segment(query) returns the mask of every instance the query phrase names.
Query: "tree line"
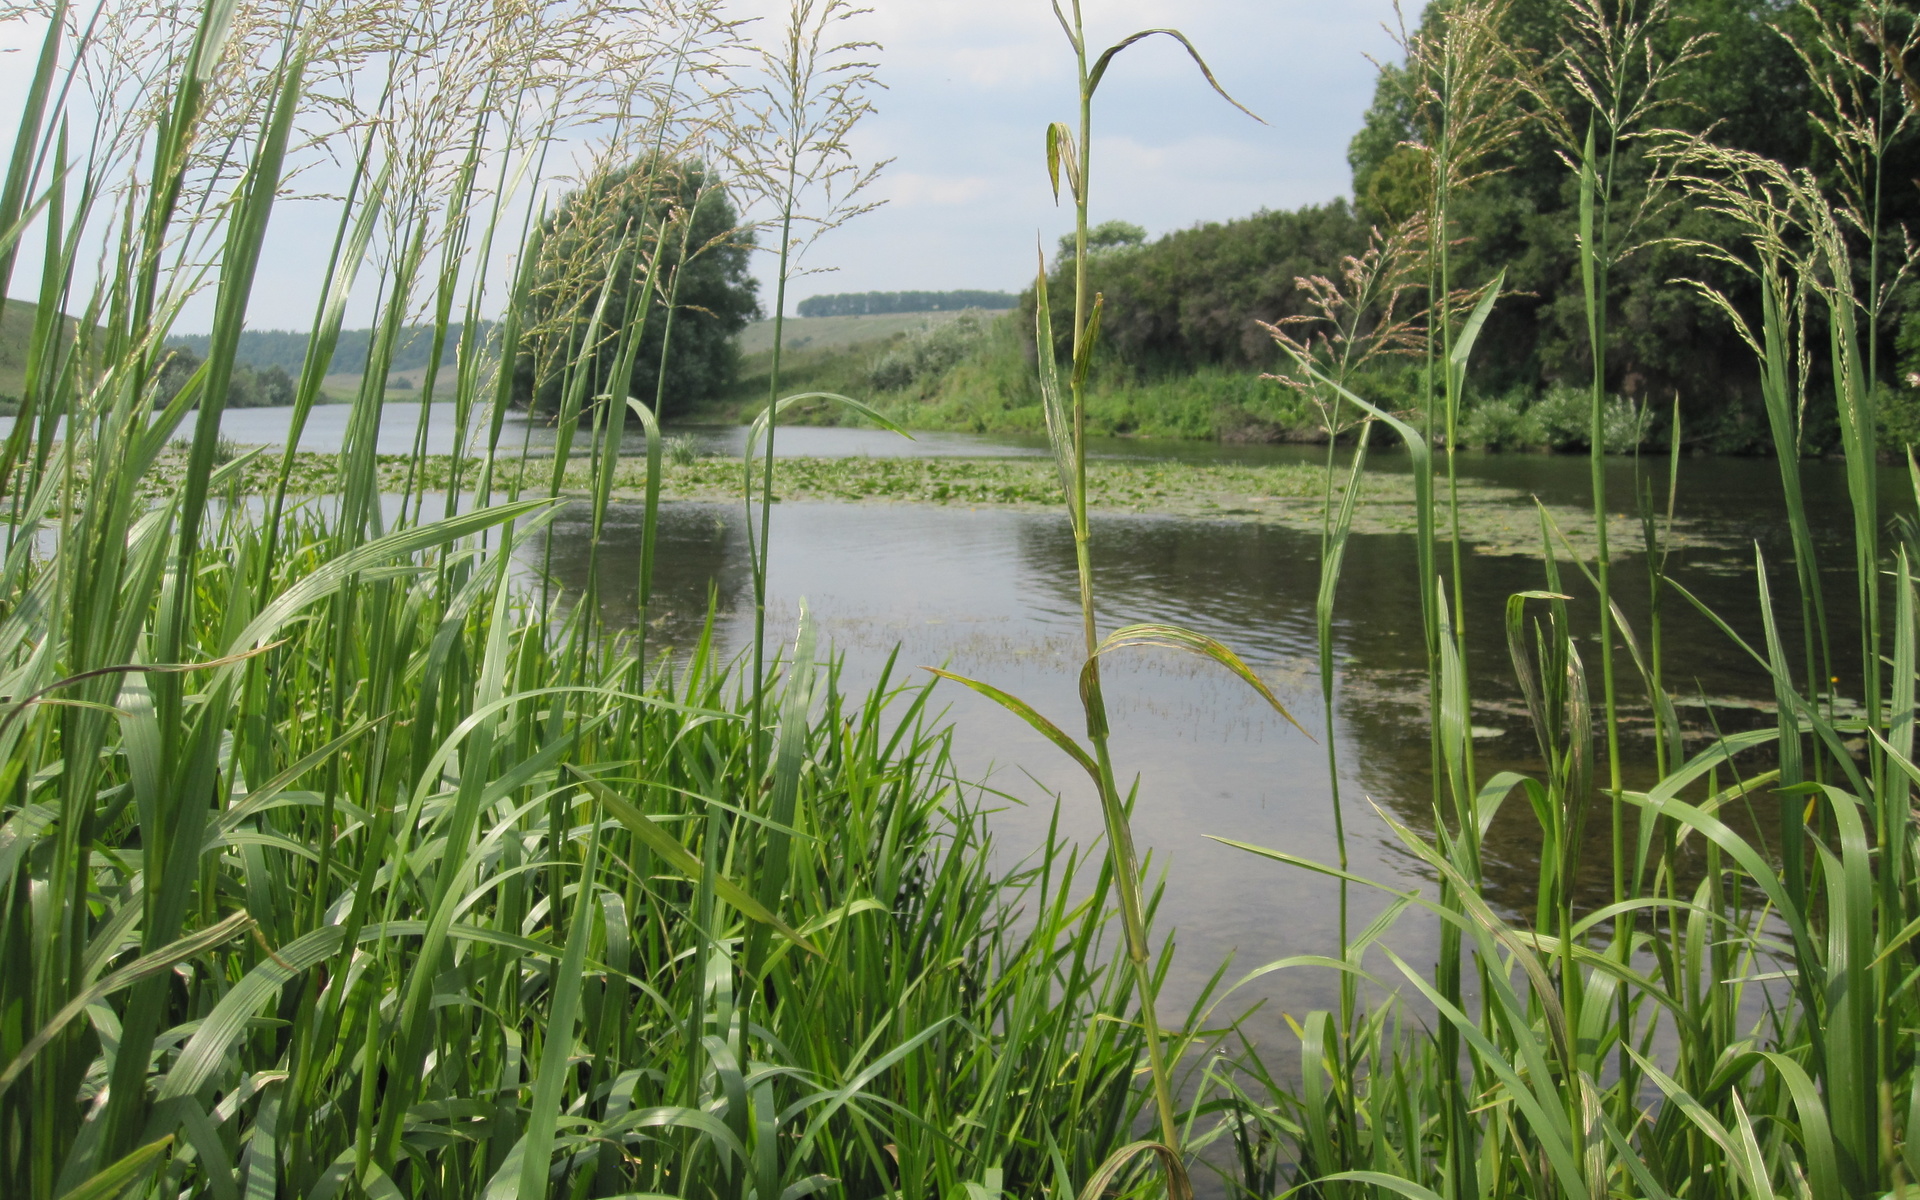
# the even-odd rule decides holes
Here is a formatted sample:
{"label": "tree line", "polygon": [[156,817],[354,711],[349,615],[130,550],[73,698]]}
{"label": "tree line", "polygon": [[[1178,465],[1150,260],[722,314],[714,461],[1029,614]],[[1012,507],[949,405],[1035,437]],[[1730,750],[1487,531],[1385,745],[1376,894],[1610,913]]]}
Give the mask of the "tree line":
{"label": "tree line", "polygon": [[796,310],[799,316],[806,318],[838,316],[899,314],[961,310],[971,308],[993,311],[1011,309],[1017,306],[1020,297],[1012,293],[996,291],[955,290],[938,292],[926,291],[874,292],[819,295],[800,301]]}
{"label": "tree line", "polygon": [[[310,333],[275,330],[247,330],[240,333],[236,361],[259,370],[279,368],[296,377],[304,367]],[[410,371],[426,368],[432,356],[433,329],[423,325],[406,328],[398,335],[389,371]],[[327,374],[356,374],[362,372],[369,356],[373,331],[368,329],[341,330]],[[170,336],[167,345],[203,358],[209,348],[209,334]],[[441,367],[453,367],[464,330],[463,324],[454,321],[447,330],[441,357]],[[485,321],[478,323],[478,334],[483,340],[491,336],[495,322]]]}
{"label": "tree line", "polygon": [[[1705,137],[1721,147],[1765,157],[1831,191],[1861,173],[1821,127],[1834,121],[1812,65],[1822,29],[1857,32],[1851,3],[1783,4],[1765,0],[1674,0],[1652,38],[1672,65],[1649,85],[1647,122],[1619,146],[1614,180],[1632,249],[1608,272],[1606,385],[1618,395],[1665,412],[1678,400],[1689,439],[1725,451],[1757,448],[1765,442],[1758,372],[1740,333],[1696,283],[1719,292],[1740,312],[1758,310],[1759,294],[1748,272],[1709,250],[1737,242],[1727,219],[1672,187],[1656,150],[1661,138]],[[1147,241],[1090,241],[1089,280],[1105,298],[1101,340],[1106,367],[1147,378],[1216,366],[1272,370],[1277,360],[1266,323],[1284,326],[1316,317],[1314,278],[1338,290],[1344,270],[1379,238],[1422,218],[1432,188],[1411,76],[1404,64],[1387,64],[1349,153],[1354,198],[1197,226]],[[1503,6],[1495,70],[1515,75],[1504,129],[1468,183],[1448,198],[1451,286],[1468,292],[1505,272],[1503,291],[1475,350],[1477,394],[1537,396],[1557,386],[1585,383],[1592,371],[1580,270],[1578,177],[1545,113],[1581,111],[1562,74],[1545,69],[1564,49],[1562,0],[1516,0]],[[1920,293],[1900,274],[1903,240],[1920,218],[1920,144],[1911,121],[1889,122],[1861,227],[1849,231],[1864,273],[1877,243],[1880,301],[1865,330],[1875,383],[1891,394],[1920,369]],[[1387,400],[1412,402],[1414,363],[1377,364],[1369,383]],[[1806,417],[1808,443],[1817,450],[1838,435],[1831,403],[1814,400]],[[1417,32],[1439,37],[1454,0],[1437,0],[1425,9]],[[1050,289],[1065,291],[1075,268],[1067,247],[1050,267]],[[1805,336],[1815,346],[1825,341],[1823,318],[1809,306]],[[1069,341],[1068,315],[1054,307],[1056,342]],[[1896,82],[1884,100],[1890,114],[1904,104]],[[1865,44],[1855,48],[1865,62],[1881,52]],[[1021,298],[1031,331],[1032,289]]]}

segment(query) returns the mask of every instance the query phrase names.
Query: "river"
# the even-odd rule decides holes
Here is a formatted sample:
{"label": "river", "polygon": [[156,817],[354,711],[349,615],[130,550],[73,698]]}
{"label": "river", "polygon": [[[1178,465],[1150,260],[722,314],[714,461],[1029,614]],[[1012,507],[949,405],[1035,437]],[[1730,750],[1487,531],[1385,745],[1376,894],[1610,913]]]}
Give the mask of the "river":
{"label": "river", "polygon": [[[1265,678],[1312,738],[1277,717],[1250,689],[1210,663],[1153,650],[1118,655],[1105,670],[1117,770],[1138,785],[1135,836],[1166,883],[1154,929],[1179,945],[1166,1006],[1182,1011],[1229,955],[1229,978],[1283,956],[1333,953],[1337,944],[1337,884],[1210,841],[1225,836],[1332,863],[1337,855],[1313,628],[1320,542],[1311,532],[1249,523],[1136,515],[1094,518],[1094,565],[1103,629],[1148,619],[1187,626],[1230,644]],[[803,599],[844,668],[847,690],[863,691],[891,659],[896,682],[920,681],[931,664],[993,682],[1077,731],[1080,632],[1072,538],[1062,514],[890,504],[779,504],[774,508],[769,605],[772,637],[789,640]],[[1431,828],[1423,650],[1412,538],[1356,534],[1347,554],[1334,633],[1339,674],[1333,726],[1353,872],[1397,889],[1431,888],[1431,877],[1383,819]],[[1701,458],[1683,461],[1675,511],[1710,543],[1674,552],[1672,574],[1758,645],[1755,548],[1769,560],[1788,646],[1797,646],[1787,527],[1773,461]],[[988,788],[1002,860],[1014,864],[1042,843],[1058,796],[1062,830],[1088,844],[1101,827],[1086,777],[1028,726],[972,692],[942,684],[937,705],[952,724],[959,775]],[[662,507],[653,648],[687,647],[713,599],[721,650],[735,654],[750,640],[753,614],[742,517],[738,505],[668,502]],[[1471,553],[1463,573],[1479,773],[1537,766],[1507,652],[1502,617],[1507,595],[1546,584],[1539,557]],[[1679,597],[1665,605],[1665,677],[1697,733],[1772,720],[1753,706],[1771,692],[1756,664]],[[1803,463],[1808,508],[1819,544],[1837,662],[1857,663],[1849,507],[1841,463]],[[782,455],[1044,455],[1042,439],[794,427],[777,435]],[[1459,455],[1459,472],[1557,505],[1591,505],[1585,457]],[[1527,804],[1516,798],[1495,822],[1485,847],[1490,897],[1515,913],[1530,909],[1538,839]],[[639,507],[615,505],[598,588],[606,620],[630,627],[636,609]],[[1095,455],[1197,461],[1324,462],[1324,449],[1106,440],[1091,447]],[[1294,972],[1233,997],[1222,1013],[1261,997],[1273,1002],[1249,1027],[1262,1041],[1281,1032],[1281,1015],[1333,1004],[1335,987],[1324,972]],[[586,583],[588,523],[578,508],[560,517],[537,554],[571,596]],[[1610,507],[1631,512],[1643,487],[1664,507],[1667,462],[1609,460]],[[1613,592],[1643,640],[1649,609],[1645,562],[1629,554],[1616,558]],[[225,431],[239,443],[285,440],[286,409],[231,412]],[[1585,899],[1600,900],[1607,880],[1606,818],[1592,817]],[[1418,963],[1430,954],[1432,923],[1410,914],[1389,941]],[[401,453],[412,445],[418,407],[390,407],[381,449]],[[317,409],[302,447],[337,449],[346,409]],[[683,429],[703,454],[739,455],[743,429]],[[1881,478],[1883,517],[1913,510],[1905,469],[1887,468]],[[1643,722],[1646,695],[1624,653],[1617,660],[1623,709]],[[1592,590],[1563,563],[1577,626],[1595,628]],[[1649,738],[1628,735],[1629,786],[1648,784]],[[451,405],[431,408],[427,448],[451,450]],[[552,444],[548,430],[512,423],[502,446]],[[1384,892],[1355,890],[1355,928],[1384,906]],[[1405,455],[1381,452],[1372,470],[1406,472]],[[1592,666],[1598,643],[1590,631],[1582,648]]]}

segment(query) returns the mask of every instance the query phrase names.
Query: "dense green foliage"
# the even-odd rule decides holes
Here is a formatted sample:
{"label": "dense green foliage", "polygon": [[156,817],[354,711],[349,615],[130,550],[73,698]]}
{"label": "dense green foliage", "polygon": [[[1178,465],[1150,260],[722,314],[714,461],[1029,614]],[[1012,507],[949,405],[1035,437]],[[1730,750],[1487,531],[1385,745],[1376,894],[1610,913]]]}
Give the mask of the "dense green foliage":
{"label": "dense green foliage", "polygon": [[795,312],[802,317],[816,317],[945,311],[960,309],[1004,310],[1016,306],[1017,296],[1004,292],[968,290],[941,292],[912,291],[902,292],[875,292],[819,295],[800,301]]}
{"label": "dense green foliage", "polygon": [[[281,365],[259,368],[237,361],[232,369],[223,404],[229,408],[244,408],[290,406],[296,401],[295,379]],[[163,407],[174,398],[204,362],[190,350],[174,346],[163,356],[157,374],[154,403],[158,407]]]}
{"label": "dense green foliage", "polygon": [[[1583,383],[1590,369],[1577,249],[1577,189],[1544,122],[1529,122],[1488,166],[1494,173],[1453,198],[1456,283],[1473,287],[1505,269],[1509,298],[1493,315],[1483,336],[1481,386],[1484,391],[1537,390],[1554,383]],[[1649,208],[1630,236],[1641,247],[1610,273],[1608,386],[1625,397],[1667,407],[1679,396],[1692,438],[1726,449],[1746,449],[1764,435],[1752,358],[1724,317],[1676,278],[1702,279],[1755,309],[1758,300],[1742,278],[1675,241],[1724,242],[1727,225],[1670,194]],[[1817,140],[1807,74],[1786,34],[1808,39],[1810,27],[1801,9],[1760,0],[1679,0],[1659,36],[1662,53],[1673,54],[1684,37],[1710,34],[1709,51],[1678,68],[1651,123],[1691,132],[1711,127],[1716,143],[1769,156],[1791,168],[1822,170],[1831,154]],[[1355,194],[1369,221],[1395,220],[1412,212],[1419,183],[1406,142],[1419,136],[1411,123],[1404,70],[1390,66],[1380,74],[1374,101],[1350,149]],[[1562,6],[1552,0],[1525,0],[1510,6],[1503,30],[1527,61],[1543,65],[1557,56],[1567,25]],[[1621,177],[1623,213],[1633,213],[1645,197],[1652,167],[1640,142],[1627,147]],[[1920,192],[1896,185],[1886,188],[1883,221],[1890,232],[1920,216]],[[1897,143],[1888,174],[1896,181],[1920,173],[1920,143],[1910,133]],[[1582,107],[1562,77],[1546,71],[1548,94],[1583,129]],[[1830,408],[1819,421],[1815,445],[1832,444]],[[1429,7],[1422,28],[1434,30],[1445,6]],[[1891,355],[1881,376],[1891,379]]]}
{"label": "dense green foliage", "polygon": [[[1225,644],[1161,622],[1102,631],[1093,575],[1101,472],[1087,471],[1093,276],[1154,248],[1075,253],[1068,364],[1041,338],[1031,380],[1054,457],[1000,471],[1006,494],[1065,499],[1085,647],[1070,659],[1083,719],[1054,721],[986,682],[953,678],[1012,711],[1083,769],[1107,836],[1090,852],[1049,837],[1012,865],[993,853],[983,790],[958,779],[925,682],[848,694],[802,610],[786,653],[764,637],[777,404],[763,418],[755,640],[744,672],[716,659],[711,626],[674,654],[649,641],[662,456],[620,464],[614,407],[577,463],[564,426],[550,460],[508,461],[500,441],[511,386],[490,387],[469,354],[454,382],[457,430],[485,429],[474,459],[377,455],[385,388],[361,387],[338,456],[280,455],[252,503],[219,441],[250,289],[306,98],[307,42],[262,67],[224,50],[234,8],[212,0],[149,73],[161,89],[100,140],[152,146],[137,188],[96,159],[65,170],[71,113],[41,106],[93,60],[63,61],[55,24],[0,197],[0,226],[44,200],[54,221],[96,212],[114,269],[74,299],[81,237],[52,238],[18,417],[0,452],[0,1187],[10,1199],[575,1200],[1189,1196],[1184,1165],[1217,1143],[1234,1196],[1480,1200],[1620,1196],[1726,1200],[1900,1196],[1920,1173],[1920,828],[1912,811],[1920,682],[1920,542],[1887,529],[1852,250],[1837,236],[1794,264],[1829,332],[1814,392],[1838,414],[1850,526],[1816,546],[1793,452],[1777,462],[1793,569],[1756,568],[1753,606],[1721,627],[1770,685],[1770,724],[1688,740],[1663,665],[1662,615],[1678,600],[1655,488],[1613,504],[1596,481],[1590,540],[1560,542],[1541,513],[1539,583],[1488,613],[1461,604],[1470,500],[1429,404],[1422,431],[1357,395],[1334,393],[1335,416],[1364,423],[1355,454],[1325,463],[1314,618],[1337,863],[1232,842],[1280,870],[1314,870],[1339,914],[1337,954],[1288,957],[1256,972],[1331,972],[1338,1003],[1292,1016],[1297,1044],[1202,1051],[1190,1020],[1159,1021],[1166,970],[1103,691],[1103,656],[1141,646],[1195,653],[1282,705]],[[1379,528],[1370,501],[1391,504],[1420,607],[1432,813],[1422,831],[1384,820],[1432,886],[1395,885],[1365,926],[1351,919],[1334,630],[1348,536]],[[533,397],[555,376],[585,394],[609,328],[631,349],[639,326],[557,303],[581,262],[688,305],[661,235],[635,278],[579,211],[517,280],[499,358],[515,364],[526,314]],[[1524,775],[1476,766],[1468,626],[1504,633],[1538,755]],[[172,296],[203,269],[168,252],[192,233],[216,234],[218,309],[203,368],[158,409]],[[483,93],[574,68],[538,12],[514,10]],[[826,71],[830,128],[849,74],[818,62],[820,11],[803,6],[772,69],[808,123],[813,69]],[[1513,814],[1538,825],[1538,886],[1517,898],[1489,887],[1482,839]],[[622,473],[643,492],[638,591],[603,588],[608,506]],[[404,253],[381,257],[391,342],[413,289],[459,296],[495,264],[451,254],[424,284]],[[737,26],[647,28],[633,71],[677,72],[704,36],[732,52]],[[531,132],[488,110],[456,116],[450,158],[485,132],[541,156],[561,132],[534,103]],[[1087,246],[1093,54],[1073,11],[1080,96],[1075,247]],[[441,92],[439,33],[399,23],[376,42]],[[199,137],[240,123],[217,207],[193,199]],[[990,364],[1011,389],[1019,326],[997,321],[942,379]],[[404,200],[461,246],[471,198],[433,192],[427,169]],[[1639,550],[1648,594],[1637,630],[1615,615],[1609,569]],[[310,410],[346,299],[323,303],[293,422]],[[935,330],[882,368],[937,404]],[[342,228],[374,229],[387,167],[362,159]],[[1474,322],[1448,326],[1447,421],[1476,363]],[[1617,413],[1603,374],[1584,395],[1595,481]],[[1779,445],[1795,449],[1798,395],[1772,372],[1763,415]],[[881,486],[967,487],[952,466],[861,468]],[[1515,417],[1575,427],[1581,392],[1549,393]],[[1102,481],[1113,503],[1158,487],[1153,470],[1124,467]],[[1379,488],[1365,450],[1391,438],[1406,468]],[[1307,377],[1339,369],[1323,344],[1291,351]],[[853,472],[799,463],[783,474],[851,488]],[[390,103],[390,92],[351,130],[392,135]],[[413,140],[377,144],[384,162],[421,166]],[[583,538],[579,578],[556,569],[563,537]],[[1204,1066],[1177,1112],[1173,1079],[1182,1061]],[[355,272],[368,244],[347,239],[332,268]],[[1312,492],[1299,470],[1247,485]],[[1609,532],[1638,503],[1638,546]],[[1645,707],[1617,703],[1615,661]]]}
{"label": "dense green foliage", "polygon": [[[1144,227],[1124,220],[1113,219],[1090,226],[1086,234],[1087,251],[1090,256],[1099,255],[1118,250],[1136,249],[1147,242],[1148,232]],[[1056,262],[1061,266],[1078,255],[1078,234],[1071,233],[1060,236]]]}
{"label": "dense green foliage", "polygon": [[[615,458],[590,459],[588,576],[554,601],[569,456],[515,463],[499,443],[511,396],[465,355],[452,383],[457,427],[486,430],[474,459],[377,455],[384,388],[358,389],[341,454],[231,457],[221,438],[254,263],[279,191],[306,63],[298,43],[267,72],[231,207],[102,220],[119,267],[80,308],[103,316],[93,328],[46,322],[28,343],[25,410],[0,446],[0,676],[0,1039],[0,1194],[30,1200],[123,1197],[385,1198],[892,1195],[939,1200],[985,1186],[1067,1196],[1131,1135],[1143,1043],[1110,948],[1115,875],[1054,837],[1001,859],[977,788],[956,777],[945,732],[926,718],[932,683],[884,677],[851,696],[807,623],[755,673],[717,657],[710,626],[684,646],[649,645],[649,590],[602,605],[596,569]],[[154,144],[155,187],[112,192],[98,164],[61,181],[78,212],[112,197],[177,197],[200,123],[198,57],[244,78],[251,67],[218,53],[232,8],[210,2],[156,75],[176,92],[131,120]],[[188,374],[156,298],[200,267],[169,265],[176,220],[223,234],[209,356]],[[380,46],[426,71],[447,48],[408,25]],[[494,264],[452,257],[431,290],[450,296]],[[309,357],[326,362],[346,297],[331,291]],[[30,111],[19,136],[43,152],[67,122]],[[643,537],[650,553],[662,463],[647,459]],[[511,41],[546,53],[543,26],[524,13]],[[295,431],[318,397],[318,370],[297,383]],[[55,25],[41,90],[86,62],[61,64]],[[423,189],[454,230],[475,208]],[[384,261],[374,291],[401,290],[404,255]],[[391,304],[373,344],[397,337],[407,305]],[[71,247],[38,311],[58,313]],[[554,132],[544,113],[521,147],[541,152]],[[347,211],[373,225],[363,177]],[[499,353],[511,363],[520,330],[508,320]],[[505,53],[496,66],[516,83],[528,65]],[[687,40],[669,27],[648,30],[650,47]],[[354,272],[364,244],[330,264]],[[17,165],[0,203],[27,186]],[[412,141],[384,153],[417,165]]]}
{"label": "dense green foliage", "polygon": [[[964,315],[948,327],[937,327],[869,343],[786,350],[781,374],[784,390],[832,392],[862,397],[894,421],[911,428],[981,433],[1045,434],[1046,425],[1033,372],[1033,346],[1026,322],[1016,313],[973,324]],[[1244,370],[1216,368],[1142,376],[1117,363],[1106,362],[1095,368],[1088,385],[1088,429],[1096,435],[1258,442],[1323,441],[1321,418],[1303,394]],[[736,421],[764,402],[771,356],[764,352],[743,357],[738,384],[716,404],[692,414],[701,421]],[[828,424],[859,419],[836,407],[820,407],[793,414],[793,422]]]}
{"label": "dense green foliage", "polygon": [[[1192,372],[1273,370],[1278,362],[1271,338],[1258,326],[1311,313],[1299,277],[1340,278],[1343,257],[1365,251],[1370,231],[1419,214],[1422,182],[1404,66],[1388,64],[1349,153],[1356,199],[1181,229],[1148,241],[1139,227],[1115,221],[1089,230],[1092,287],[1105,297],[1099,352],[1108,374],[1150,389]],[[1561,429],[1546,411],[1520,419],[1556,385],[1582,383],[1590,370],[1579,272],[1575,183],[1545,122],[1531,120],[1487,165],[1489,173],[1450,202],[1455,286],[1476,287],[1504,269],[1508,294],[1483,333],[1473,406],[1493,405],[1476,429],[1475,445],[1579,448],[1587,435]],[[1657,192],[1629,230],[1633,251],[1610,273],[1608,387],[1624,401],[1660,413],[1647,428],[1656,433],[1677,395],[1690,443],[1723,450],[1762,449],[1766,437],[1752,357],[1724,316],[1677,279],[1702,280],[1751,312],[1759,305],[1750,281],[1685,243],[1728,241],[1728,225],[1669,191]],[[1693,133],[1711,127],[1717,143],[1758,153],[1831,182],[1834,150],[1819,136],[1807,72],[1789,36],[1807,46],[1814,28],[1805,11],[1761,0],[1680,0],[1656,37],[1669,55],[1689,36],[1710,35],[1710,51],[1683,64],[1661,94],[1654,124]],[[1527,0],[1507,7],[1502,31],[1523,67],[1540,73],[1548,98],[1582,122],[1566,81],[1549,70],[1567,28],[1565,11],[1553,0]],[[1920,367],[1920,317],[1911,288],[1897,291],[1866,347],[1881,383],[1893,387]],[[1920,217],[1920,192],[1904,184],[1920,175],[1920,132],[1909,126],[1890,146],[1880,220],[1889,247]],[[1635,142],[1619,175],[1623,213],[1646,201],[1653,166]],[[1816,404],[1808,416],[1807,448],[1832,449],[1838,436],[1832,407]],[[1374,390],[1402,408],[1413,407],[1419,389],[1396,369],[1375,379]],[[1176,423],[1203,436],[1254,425],[1194,411]],[[1890,392],[1889,431],[1920,426],[1920,408]],[[1065,288],[1073,268],[1070,236],[1051,267],[1050,287]],[[1418,28],[1433,32],[1447,6],[1428,5]],[[1063,348],[1071,335],[1067,317],[1054,312],[1055,342]],[[921,419],[949,427],[957,422],[937,403]],[[1026,408],[968,396],[973,408]],[[1021,310],[1030,329],[1035,299],[1029,289]],[[1825,337],[1816,313],[1809,337]]]}
{"label": "dense green foliage", "polygon": [[[700,162],[647,161],[606,173],[564,198],[542,225],[541,256],[523,319],[527,332],[515,369],[516,401],[550,413],[560,411],[567,388],[582,387],[587,399],[616,391],[612,377],[621,333],[644,322],[630,376],[618,386],[651,404],[658,389],[668,416],[724,393],[735,377],[739,357],[732,338],[759,314],[758,281],[749,273],[753,233],[741,227],[729,194]],[[672,350],[663,369],[661,351],[672,314]],[[591,350],[585,369],[571,365],[583,349]],[[622,264],[609,285],[610,262]]]}
{"label": "dense green foliage", "polygon": [[[1275,364],[1271,338],[1254,323],[1258,320],[1276,321],[1305,311],[1295,278],[1337,270],[1340,257],[1364,249],[1367,227],[1349,203],[1339,200],[1291,211],[1266,211],[1247,218],[1174,232],[1148,243],[1129,245],[1119,239],[1107,244],[1089,234],[1090,286],[1106,297],[1100,343],[1107,358],[1139,374],[1191,371],[1202,367],[1263,368]],[[1050,288],[1069,287],[1073,255],[1061,254],[1051,270]],[[1071,317],[1055,311],[1056,341],[1067,339]],[[1023,303],[1027,329],[1032,327],[1033,297],[1030,291]]]}

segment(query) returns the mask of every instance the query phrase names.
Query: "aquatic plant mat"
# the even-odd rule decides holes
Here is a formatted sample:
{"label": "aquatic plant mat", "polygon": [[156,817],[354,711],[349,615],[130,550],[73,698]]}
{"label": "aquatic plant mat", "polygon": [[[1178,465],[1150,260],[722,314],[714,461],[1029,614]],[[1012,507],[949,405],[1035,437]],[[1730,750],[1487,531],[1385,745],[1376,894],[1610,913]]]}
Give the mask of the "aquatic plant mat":
{"label": "aquatic plant mat", "polygon": [[[1261,465],[1203,464],[1095,459],[1087,463],[1089,508],[1097,514],[1129,513],[1268,524],[1319,533],[1323,520],[1327,482],[1324,470],[1302,464]],[[777,500],[917,504],[1051,510],[1059,506],[1060,484],[1051,460],[1042,458],[835,458],[776,458],[773,489]],[[1464,478],[1459,483],[1459,530],[1464,541],[1479,554],[1537,556],[1542,553],[1540,507],[1522,491]],[[1411,477],[1391,474],[1364,475],[1354,511],[1352,532],[1364,534],[1415,534],[1418,520]],[[687,464],[663,464],[660,495],[672,500],[737,501],[743,496],[742,465],[736,459],[706,458]],[[1547,505],[1544,510],[1565,540],[1556,539],[1556,551],[1591,558],[1596,550],[1591,515],[1564,505]],[[303,452],[295,456],[293,491],[330,492],[338,469],[338,456]],[[502,488],[545,488],[551,476],[550,458],[500,463],[495,476]],[[612,499],[643,500],[647,463],[641,458],[622,458],[612,473]],[[1733,540],[1680,518],[1665,543],[1672,548],[1728,548]],[[263,492],[277,479],[278,459],[263,455],[238,471],[237,486],[245,493]],[[563,493],[587,496],[595,479],[595,463],[585,456],[570,460],[561,485]],[[1641,549],[1640,518],[1620,513],[1610,519],[1609,544],[1632,552]],[[403,455],[379,457],[383,489],[400,492],[416,460]],[[445,488],[454,462],[449,456],[431,456],[414,486]],[[478,478],[479,460],[468,460],[461,477]],[[170,465],[164,459],[154,481],[165,487]],[[1344,475],[1333,491],[1336,506],[1344,494]]]}

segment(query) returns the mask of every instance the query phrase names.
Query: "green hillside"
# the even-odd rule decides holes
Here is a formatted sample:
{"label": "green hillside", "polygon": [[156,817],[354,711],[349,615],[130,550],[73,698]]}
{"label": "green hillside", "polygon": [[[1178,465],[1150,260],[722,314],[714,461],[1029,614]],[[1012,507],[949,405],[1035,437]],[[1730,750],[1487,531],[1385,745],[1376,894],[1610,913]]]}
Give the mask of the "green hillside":
{"label": "green hillside", "polygon": [[37,309],[36,305],[26,301],[6,300],[0,312],[0,401],[10,407],[16,402],[22,390],[29,342]]}
{"label": "green hillside", "polygon": [[[950,311],[816,317],[788,317],[784,324],[785,344],[787,351],[834,349],[866,343],[883,341],[897,334],[912,332],[953,320],[966,310]],[[748,357],[771,350],[774,322],[768,319],[751,323],[735,337],[741,353]]]}

